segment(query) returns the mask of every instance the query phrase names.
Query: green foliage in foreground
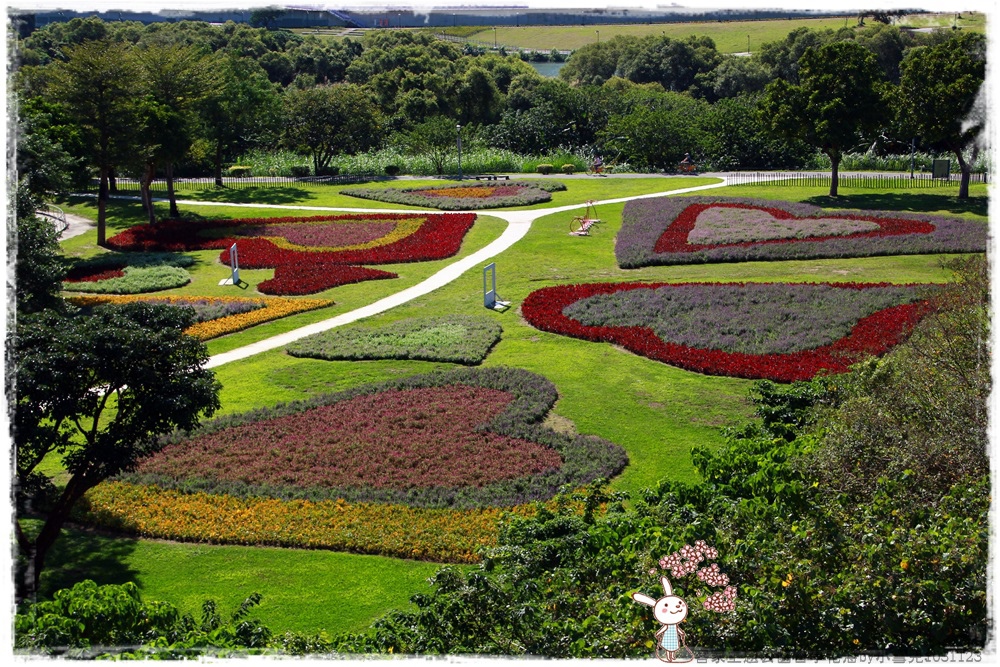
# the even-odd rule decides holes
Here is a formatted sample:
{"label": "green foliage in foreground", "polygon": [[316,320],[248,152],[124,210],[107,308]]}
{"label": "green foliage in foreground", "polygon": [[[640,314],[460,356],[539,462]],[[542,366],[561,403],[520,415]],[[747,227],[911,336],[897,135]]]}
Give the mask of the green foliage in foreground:
{"label": "green foliage in foreground", "polygon": [[77,658],[113,654],[133,658],[173,658],[194,657],[207,653],[206,648],[214,649],[212,653],[225,655],[225,649],[262,649],[271,641],[272,632],[258,621],[248,618],[250,610],[260,602],[260,594],[252,594],[224,620],[213,601],[204,601],[200,622],[167,603],[142,600],[135,583],[99,586],[88,580],[57,592],[53,600],[32,605],[15,618],[16,648],[27,649],[32,653],[59,654]]}
{"label": "green foliage in foreground", "polygon": [[286,349],[292,356],[334,360],[406,359],[474,364],[480,363],[500,338],[502,331],[500,324],[483,317],[457,315],[441,317],[406,319],[382,328],[355,327],[320,333],[293,343]]}

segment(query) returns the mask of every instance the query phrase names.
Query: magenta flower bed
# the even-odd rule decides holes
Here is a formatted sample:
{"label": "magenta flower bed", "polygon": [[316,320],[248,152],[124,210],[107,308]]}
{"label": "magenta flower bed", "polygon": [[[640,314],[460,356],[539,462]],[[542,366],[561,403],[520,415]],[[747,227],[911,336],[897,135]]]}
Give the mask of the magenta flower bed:
{"label": "magenta flower bed", "polygon": [[371,242],[387,235],[396,228],[397,223],[392,221],[382,222],[373,221],[362,223],[311,224],[307,223],[282,223],[270,225],[250,225],[237,227],[231,233],[240,237],[280,237],[293,244],[304,246],[327,247],[349,246]]}
{"label": "magenta flower bed", "polygon": [[558,396],[554,386],[543,377],[519,369],[491,368],[459,370],[412,377],[208,421],[192,434],[177,433],[164,439],[164,449],[141,462],[136,471],[120,477],[124,481],[175,489],[253,497],[300,498],[318,500],[342,498],[350,502],[384,502],[426,507],[456,507],[512,506],[553,497],[565,484],[575,487],[618,474],[628,461],[622,448],[594,436],[561,434],[540,425]]}
{"label": "magenta flower bed", "polygon": [[[397,274],[368,268],[358,265],[416,262],[447,258],[457,253],[464,237],[475,221],[475,214],[375,214],[290,218],[202,221],[166,220],[154,225],[138,225],[108,239],[109,248],[125,251],[182,251],[221,249],[220,262],[230,264],[229,248],[235,243],[238,250],[240,266],[248,269],[275,268],[275,276],[258,284],[258,290],[265,294],[284,295],[311,294],[341,285],[376,279],[396,278]],[[422,220],[416,231],[395,241],[367,248],[350,250],[304,250],[279,246],[264,236],[277,236],[297,245],[321,247],[357,245],[384,237],[393,231],[401,220]]]}
{"label": "magenta flower bed", "polygon": [[623,211],[623,226],[616,239],[616,257],[621,268],[691,263],[876,256],[881,255],[981,252],[986,250],[987,226],[977,222],[939,216],[879,211],[826,211],[810,204],[743,199],[700,197],[677,197],[638,200],[627,203]]}
{"label": "magenta flower bed", "polygon": [[401,391],[388,391],[356,398],[292,415],[261,421],[203,436],[181,445],[169,446],[140,465],[137,472],[179,476],[196,476],[254,484],[336,487],[370,486],[404,491],[414,487],[473,486],[540,473],[563,464],[558,453],[537,443],[475,429],[501,414],[515,397],[511,393],[479,387],[456,385]]}
{"label": "magenta flower bed", "polygon": [[[626,317],[621,325],[586,325],[569,315],[577,303],[601,295],[614,295],[634,290],[685,289],[689,286],[695,288],[691,296],[703,299],[702,303],[712,303],[714,288],[728,293],[744,284],[596,283],[545,288],[531,293],[522,304],[522,314],[535,328],[587,340],[609,342],[620,345],[637,354],[696,372],[752,379],[768,379],[787,382],[810,379],[820,372],[839,373],[847,371],[850,365],[865,356],[882,354],[902,340],[925,311],[925,301],[889,306],[860,317],[851,327],[848,334],[828,344],[790,352],[757,354],[738,351],[688,345],[661,338],[653,327],[646,324],[630,324]],[[915,299],[916,291],[898,292],[907,288],[885,284],[840,283],[815,286],[823,290],[886,290],[897,293],[889,299]],[[783,331],[781,322],[772,322],[771,332],[757,322],[752,324],[758,336],[776,336]],[[698,333],[699,323],[693,322],[686,332],[689,341],[710,332]],[[774,314],[762,305],[749,313],[765,318]],[[772,291],[786,287],[798,291],[802,286],[777,284],[771,287]],[[733,316],[723,308],[722,316]],[[654,318],[645,313],[646,322]],[[631,321],[637,319],[632,312]]]}

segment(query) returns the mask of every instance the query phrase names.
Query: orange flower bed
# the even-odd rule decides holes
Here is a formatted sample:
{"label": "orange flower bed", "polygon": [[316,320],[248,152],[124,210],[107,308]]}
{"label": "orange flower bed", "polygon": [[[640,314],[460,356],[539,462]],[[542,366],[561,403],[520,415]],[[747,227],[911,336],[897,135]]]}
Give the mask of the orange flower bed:
{"label": "orange flower bed", "polygon": [[474,186],[470,187],[461,187],[445,189],[432,189],[420,191],[420,194],[435,196],[443,196],[459,198],[488,198],[493,196],[497,190],[497,187],[481,186]]}
{"label": "orange flower bed", "polygon": [[477,549],[496,545],[498,521],[507,512],[528,516],[535,512],[533,504],[510,509],[492,508],[471,510],[423,509],[397,505],[336,501],[278,500],[164,490],[154,486],[106,482],[89,491],[85,497],[89,511],[82,520],[145,537],[199,542],[329,549],[451,563],[478,563]]}
{"label": "orange flower bed", "polygon": [[260,304],[264,306],[248,312],[231,315],[208,321],[198,323],[188,328],[184,332],[202,340],[206,340],[243,330],[262,323],[282,318],[291,315],[333,305],[334,301],[323,299],[261,298],[245,297],[203,297],[169,296],[152,297],[141,295],[88,295],[70,297],[70,302],[78,306],[86,307],[109,303],[119,304],[140,301],[152,303],[181,304],[194,300],[218,303],[251,303]]}

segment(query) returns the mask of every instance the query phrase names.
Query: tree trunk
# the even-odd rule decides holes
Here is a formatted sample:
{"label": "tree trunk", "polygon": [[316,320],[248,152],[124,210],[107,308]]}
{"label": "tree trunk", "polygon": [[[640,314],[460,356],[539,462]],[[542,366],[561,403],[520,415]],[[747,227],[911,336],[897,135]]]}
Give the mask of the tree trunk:
{"label": "tree trunk", "polygon": [[176,196],[174,188],[173,167],[172,162],[168,161],[166,165],[166,180],[170,211],[170,218],[179,218],[180,216],[176,200]]}
{"label": "tree trunk", "polygon": [[960,168],[961,176],[958,199],[969,199],[969,189],[971,177],[971,164],[965,161],[961,148],[952,146],[952,150],[956,157]]}
{"label": "tree trunk", "polygon": [[117,178],[116,173],[114,167],[110,167],[108,171],[109,189],[110,192],[117,193],[118,191],[117,182]]}
{"label": "tree trunk", "polygon": [[44,568],[47,553],[59,536],[63,525],[69,517],[73,507],[86,491],[94,486],[85,473],[75,475],[71,478],[56,504],[48,515],[41,531],[26,550],[22,542],[22,550],[29,563],[25,571],[25,578],[23,582],[23,596],[34,600],[37,595],[41,573]]}
{"label": "tree trunk", "polygon": [[151,195],[151,183],[155,174],[155,164],[151,162],[147,163],[140,182],[140,196],[148,217],[148,221],[151,225],[156,223],[156,217]]}
{"label": "tree trunk", "polygon": [[222,174],[222,151],[221,144],[217,144],[214,163],[215,175],[215,185],[218,187],[223,187]]}
{"label": "tree trunk", "polygon": [[839,173],[839,164],[841,159],[841,155],[839,151],[832,151],[829,155],[832,167],[831,176],[831,183],[829,195],[831,197],[838,197]]}
{"label": "tree trunk", "polygon": [[108,197],[108,167],[102,166],[99,171],[99,190],[98,195],[97,246],[106,247],[106,209]]}

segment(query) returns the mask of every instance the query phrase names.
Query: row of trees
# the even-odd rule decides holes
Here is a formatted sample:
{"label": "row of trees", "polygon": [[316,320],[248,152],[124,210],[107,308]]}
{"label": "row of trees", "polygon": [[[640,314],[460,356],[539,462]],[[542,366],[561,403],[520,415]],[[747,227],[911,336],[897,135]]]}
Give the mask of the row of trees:
{"label": "row of trees", "polygon": [[150,221],[156,220],[147,186],[161,172],[167,179],[171,215],[178,215],[172,185],[175,167],[207,164],[221,185],[222,167],[251,147],[286,148],[311,156],[314,173],[323,174],[336,156],[394,144],[416,151],[415,128],[442,126],[441,118],[467,128],[484,144],[535,156],[561,148],[603,154],[606,163],[626,163],[641,170],[673,169],[686,152],[718,169],[796,168],[807,164],[818,149],[829,157],[835,179],[841,154],[858,147],[906,153],[916,139],[923,148],[953,152],[964,176],[959,196],[968,196],[969,153],[984,124],[973,107],[985,76],[985,38],[979,34],[910,38],[892,26],[822,32],[798,30],[747,59],[720,55],[709,38],[621,37],[579,49],[556,79],[545,79],[517,57],[494,54],[466,55],[452,44],[406,31],[371,32],[364,40],[324,43],[290,33],[228,24],[219,28],[196,22],[143,25],[76,19],[34,32],[22,44],[17,84],[23,133],[18,165],[35,191],[66,189],[70,176],[99,176],[98,235],[103,244],[109,179],[119,172],[139,176]]}

